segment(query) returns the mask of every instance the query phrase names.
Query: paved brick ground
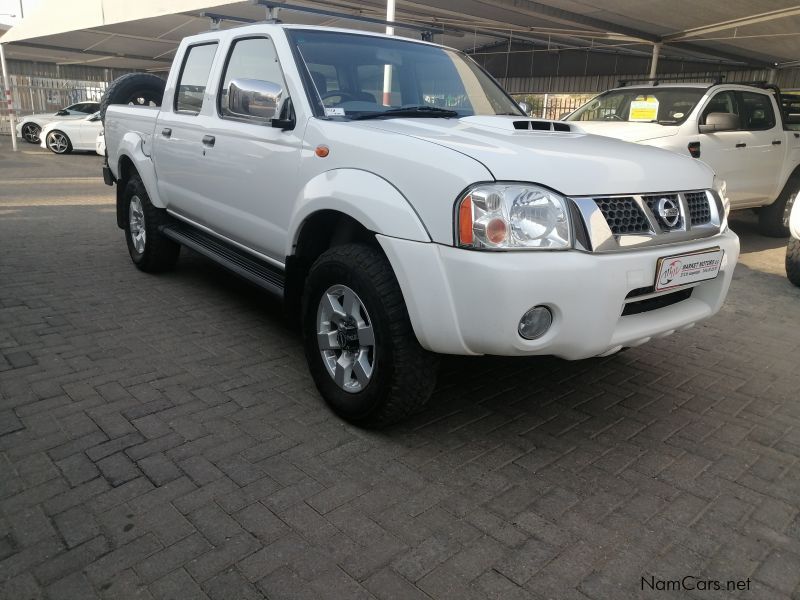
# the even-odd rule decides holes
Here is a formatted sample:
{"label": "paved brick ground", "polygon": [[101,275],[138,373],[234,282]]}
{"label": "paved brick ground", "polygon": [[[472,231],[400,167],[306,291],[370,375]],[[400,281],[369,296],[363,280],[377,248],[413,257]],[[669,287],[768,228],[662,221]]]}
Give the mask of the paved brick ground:
{"label": "paved brick ground", "polygon": [[375,434],[344,425],[323,407],[306,371],[297,334],[285,325],[278,305],[195,255],[184,254],[176,273],[147,277],[130,266],[121,232],[115,228],[110,190],[94,179],[100,160],[92,155],[57,157],[26,147],[27,154],[11,156],[6,143],[0,150],[0,582],[0,596],[10,600],[51,599],[450,598],[545,599],[728,598],[729,592],[642,592],[641,577],[751,578],[750,590],[736,597],[766,599],[800,598],[800,376],[798,372],[800,292],[781,277],[782,242],[755,237],[752,220],[737,220],[747,252],[724,311],[704,326],[610,358],[571,363],[554,360],[447,359],[430,409],[402,426]]}

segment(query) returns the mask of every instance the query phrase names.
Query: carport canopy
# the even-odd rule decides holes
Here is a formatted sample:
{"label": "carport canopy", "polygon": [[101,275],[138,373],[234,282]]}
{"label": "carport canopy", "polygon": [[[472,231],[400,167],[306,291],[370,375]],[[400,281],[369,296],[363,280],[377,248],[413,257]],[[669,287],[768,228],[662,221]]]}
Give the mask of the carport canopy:
{"label": "carport canopy", "polygon": [[[432,36],[435,41],[467,51],[518,43],[529,44],[533,51],[554,52],[569,49],[652,56],[652,74],[659,56],[686,59],[716,60],[723,64],[775,68],[800,65],[800,4],[789,4],[784,0],[727,0],[723,2],[700,2],[692,0],[524,0],[397,0],[395,34],[409,37]],[[38,9],[0,38],[5,55],[14,59],[154,71],[167,71],[181,38],[216,27],[226,28],[267,18],[267,4],[279,8],[278,18],[286,22],[382,31],[387,12],[387,0],[334,0],[328,1],[282,0],[134,0],[43,0]]]}

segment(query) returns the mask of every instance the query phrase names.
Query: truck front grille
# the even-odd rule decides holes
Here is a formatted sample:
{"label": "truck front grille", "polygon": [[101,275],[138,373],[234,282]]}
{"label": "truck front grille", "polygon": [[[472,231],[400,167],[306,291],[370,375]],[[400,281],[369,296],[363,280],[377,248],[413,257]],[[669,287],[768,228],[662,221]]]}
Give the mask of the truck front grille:
{"label": "truck front grille", "polygon": [[641,196],[663,232],[682,228],[683,222],[683,217],[679,216],[676,222],[672,224],[662,217],[659,211],[659,205],[662,199],[664,199],[672,202],[671,206],[680,207],[680,202],[677,194],[661,194],[657,195],[653,195]]}
{"label": "truck front grille", "polygon": [[595,202],[602,213],[612,232],[616,235],[643,233],[649,232],[650,228],[646,217],[632,197],[604,197],[602,198],[595,198]]}
{"label": "truck front grille", "polygon": [[711,222],[711,212],[707,195],[705,192],[690,192],[685,194],[685,197],[688,205],[691,225],[699,225]]}

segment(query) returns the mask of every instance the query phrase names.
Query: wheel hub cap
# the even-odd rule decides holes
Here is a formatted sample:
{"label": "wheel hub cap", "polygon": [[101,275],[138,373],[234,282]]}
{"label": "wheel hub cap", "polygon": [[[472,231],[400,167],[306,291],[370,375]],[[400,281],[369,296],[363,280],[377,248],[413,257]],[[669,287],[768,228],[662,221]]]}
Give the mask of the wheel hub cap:
{"label": "wheel hub cap", "polygon": [[371,379],[374,368],[376,347],[371,319],[362,301],[352,289],[343,285],[333,285],[321,297],[317,313],[317,337],[318,345],[323,362],[329,374],[340,388],[351,393],[357,393],[364,389]]}

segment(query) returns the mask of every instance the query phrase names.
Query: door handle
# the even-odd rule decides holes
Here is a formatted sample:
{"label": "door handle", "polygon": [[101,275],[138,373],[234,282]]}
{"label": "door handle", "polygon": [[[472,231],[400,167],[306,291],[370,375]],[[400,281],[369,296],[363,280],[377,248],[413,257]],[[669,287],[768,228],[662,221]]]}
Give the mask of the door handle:
{"label": "door handle", "polygon": [[782,141],[780,140],[773,140],[772,143],[772,145],[781,145]]}
{"label": "door handle", "polygon": [[211,147],[213,147],[215,143],[215,136],[209,135],[205,135],[202,139],[202,143],[206,146]]}
{"label": "door handle", "polygon": [[171,137],[172,132],[171,128],[163,128],[161,132],[162,136],[168,139]]}
{"label": "door handle", "polygon": [[746,147],[746,143],[742,142],[740,142],[735,145],[736,148],[742,148]]}

